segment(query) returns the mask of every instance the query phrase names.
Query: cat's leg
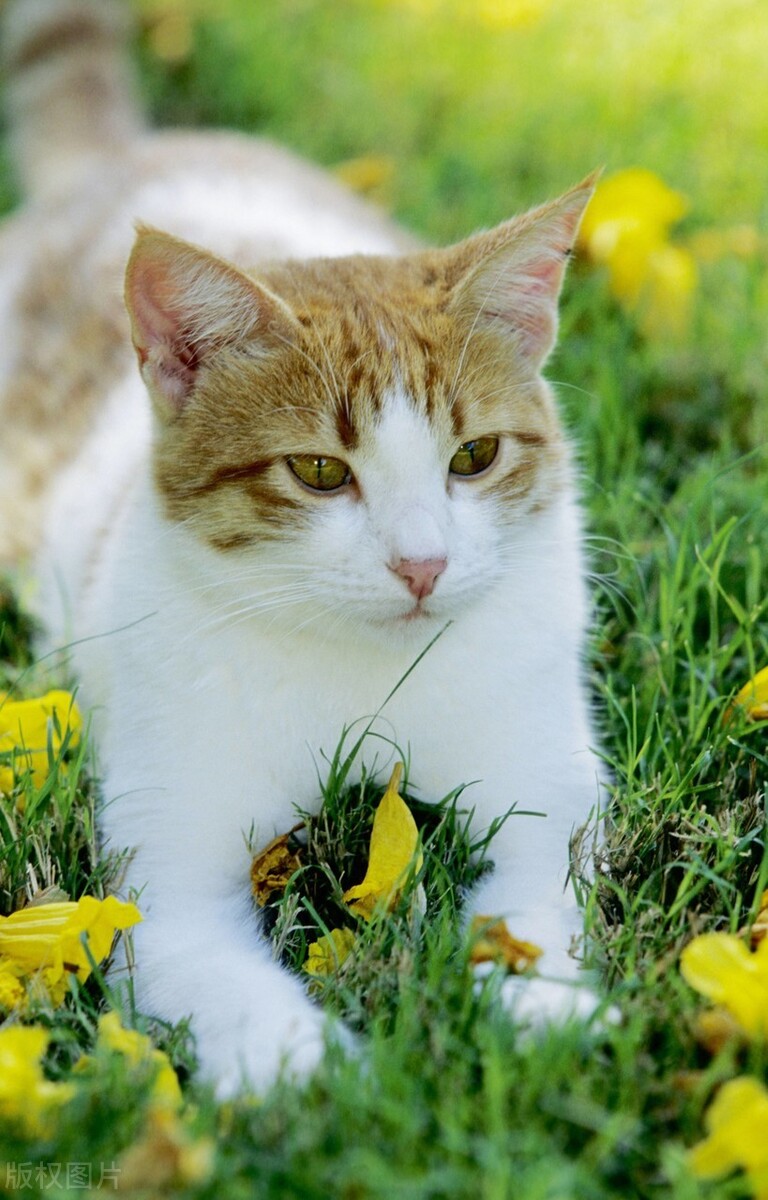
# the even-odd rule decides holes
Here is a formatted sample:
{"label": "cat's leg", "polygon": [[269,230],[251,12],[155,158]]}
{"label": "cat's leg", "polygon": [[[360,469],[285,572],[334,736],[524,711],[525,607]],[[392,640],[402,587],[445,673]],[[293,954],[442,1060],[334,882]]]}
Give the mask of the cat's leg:
{"label": "cat's leg", "polygon": [[[533,805],[539,816],[513,812],[490,844],[489,855],[495,869],[481,881],[470,900],[470,913],[490,920],[503,919],[512,935],[537,945],[542,952],[533,974],[506,979],[501,992],[505,1003],[518,1019],[535,1024],[572,1017],[589,1018],[600,1004],[593,975],[584,965],[584,922],[570,875],[569,844],[575,828],[595,813],[598,797],[596,777],[586,778],[569,789],[566,782],[562,792],[538,797]],[[480,814],[487,812],[486,805],[480,805]]]}
{"label": "cat's leg", "polygon": [[[249,875],[251,856],[246,839],[249,827],[247,813],[258,805],[234,806],[237,784],[226,774],[214,789],[194,750],[199,743],[191,743],[186,764],[177,759],[166,778],[179,780],[180,787],[141,788],[129,773],[109,773],[105,794],[115,798],[104,806],[100,824],[108,848],[134,847],[122,890],[135,894],[143,919],[133,932],[134,951],[133,986],[139,1011],[175,1023],[189,1017],[203,1076],[215,1083],[219,1094],[230,1094],[244,1084],[260,1090],[272,1082],[283,1067],[289,1074],[306,1075],[321,1058],[330,1021],[308,996],[301,980],[274,961],[251,895]],[[291,820],[280,805],[273,811],[266,802],[258,839],[266,841]],[[151,774],[162,780],[161,769]]]}
{"label": "cat's leg", "polygon": [[135,930],[135,992],[139,1010],[175,1023],[189,1015],[203,1077],[213,1081],[220,1096],[230,1095],[245,1085],[259,1090],[272,1083],[281,1070],[302,1077],[314,1068],[323,1054],[328,1028],[326,1016],[309,999],[301,983],[273,960],[268,945],[258,934],[246,899],[228,901],[198,893],[181,896],[177,905],[149,905],[143,923]]}

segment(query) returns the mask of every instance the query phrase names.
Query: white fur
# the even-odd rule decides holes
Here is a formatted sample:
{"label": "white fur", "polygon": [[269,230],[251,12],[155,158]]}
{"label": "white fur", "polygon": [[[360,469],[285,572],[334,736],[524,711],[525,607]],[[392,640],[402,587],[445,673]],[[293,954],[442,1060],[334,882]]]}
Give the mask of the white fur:
{"label": "white fur", "polygon": [[[92,709],[103,776],[102,834],[109,848],[135,848],[125,885],[138,891],[145,919],[136,932],[138,1003],[173,1022],[191,1013],[204,1071],[224,1090],[272,1079],[284,1058],[298,1071],[311,1067],[322,1051],[325,1020],[297,980],[276,966],[258,932],[250,901],[248,833],[261,845],[294,822],[294,808],[317,805],[317,767],[349,723],[372,715],[434,634],[446,631],[393,697],[376,727],[410,746],[413,783],[425,799],[438,799],[464,781],[479,832],[514,805],[541,815],[512,815],[493,844],[498,870],[473,899],[476,912],[508,916],[513,931],[544,946],[543,972],[574,981],[578,965],[566,952],[580,919],[565,885],[569,835],[596,804],[599,767],[593,752],[580,661],[586,619],[578,510],[568,489],[515,523],[469,480],[447,479],[452,446],[440,445],[402,387],[382,399],[381,421],[349,458],[360,487],[317,502],[312,524],[256,549],[221,555],[163,517],[150,475],[151,418],[139,371],[133,363],[110,389],[79,457],[51,489],[39,604],[52,648],[68,647],[86,708]],[[412,247],[408,236],[316,169],[264,141],[220,134],[141,134],[112,51],[104,48],[99,70],[115,112],[86,111],[93,88],[91,51],[71,44],[45,64],[21,71],[16,87],[17,142],[34,194],[0,239],[5,346],[0,378],[14,367],[30,301],[41,305],[41,280],[52,292],[42,312],[57,321],[55,272],[75,265],[78,288],[114,307],[136,219],[187,239],[246,267],[272,258],[395,253]],[[473,277],[465,302],[511,327],[524,309],[522,346],[542,355],[554,330],[554,293],[563,261],[516,262],[514,277],[529,280],[547,312],[496,289],[504,280],[495,258]],[[95,16],[93,5],[24,2],[5,6],[22,42],[64,11]],[[405,581],[391,569],[402,559],[445,559],[447,565],[418,613]],[[587,196],[583,184],[544,218],[572,231]],[[522,989],[530,1003],[563,1008],[563,990],[544,979]],[[382,777],[388,769],[386,742],[376,742]],[[510,466],[517,447],[506,439],[500,464]],[[65,105],[49,99],[66,83]]]}
{"label": "white fur", "polygon": [[[508,915],[513,931],[544,946],[543,972],[573,980],[578,964],[566,953],[580,920],[566,884],[568,836],[596,804],[598,769],[591,745],[579,659],[586,615],[577,512],[569,496],[510,530],[464,480],[445,488],[445,473],[429,428],[401,393],[388,397],[376,443],[362,448],[353,464],[367,501],[340,495],[319,505],[315,528],[269,548],[222,557],[198,543],[189,529],[170,526],[161,515],[143,459],[143,436],[119,474],[106,452],[107,422],[88,475],[76,469],[56,508],[58,530],[70,529],[69,569],[86,559],[88,515],[114,505],[120,512],[87,575],[64,574],[72,625],[57,636],[75,640],[74,661],[86,705],[94,705],[104,779],[102,827],[111,848],[136,847],[127,882],[138,891],[145,921],[136,933],[139,1004],[173,1021],[191,1013],[204,1069],[227,1091],[236,1085],[242,1070],[252,1083],[271,1078],[285,1055],[297,1070],[312,1064],[322,1049],[323,1020],[298,983],[279,970],[258,938],[249,905],[247,833],[252,827],[257,846],[291,825],[295,807],[317,804],[316,765],[334,748],[343,725],[373,714],[428,640],[448,621],[453,622],[390,702],[378,727],[411,746],[413,782],[425,799],[438,799],[460,783],[473,783],[466,795],[479,831],[513,805],[541,815],[512,815],[493,845],[497,870],[474,899],[475,912]],[[387,564],[400,556],[446,557],[449,565],[426,604],[432,615],[402,622],[415,601]],[[383,774],[392,757],[376,742]],[[71,527],[74,498],[83,514]]]}
{"label": "white fur", "polygon": [[[137,368],[109,396],[100,421],[52,498],[40,602],[52,647],[69,645],[84,705],[92,708],[103,775],[102,831],[109,848],[135,847],[126,883],[138,891],[145,920],[136,932],[138,1003],[172,1021],[191,1014],[204,1070],[226,1092],[244,1076],[256,1085],[272,1078],[284,1058],[298,1071],[311,1067],[322,1051],[324,1020],[299,983],[276,965],[258,935],[249,900],[247,833],[259,846],[294,822],[294,808],[318,803],[317,766],[335,747],[343,726],[373,714],[425,645],[445,624],[449,627],[390,702],[377,727],[411,747],[412,782],[426,799],[438,799],[463,782],[480,831],[513,805],[542,815],[512,815],[493,844],[497,870],[474,899],[475,912],[508,915],[512,931],[544,946],[543,973],[573,981],[578,967],[567,951],[580,919],[566,884],[569,835],[596,805],[599,768],[592,746],[580,661],[586,617],[578,510],[569,491],[517,524],[504,520],[492,497],[482,500],[470,479],[446,482],[446,452],[401,388],[385,399],[379,431],[350,455],[363,500],[342,492],[315,505],[313,527],[258,549],[221,556],[163,517],[150,480],[150,411]],[[125,245],[130,214],[229,253],[262,258],[266,246],[297,254],[396,249],[378,218],[368,228],[338,221],[331,202],[304,204],[290,188],[288,169],[276,182],[166,178],[124,199],[110,236]],[[416,602],[390,566],[402,558],[448,559],[423,615],[404,621]],[[390,766],[383,742],[376,743],[382,777]],[[501,449],[508,462],[517,449],[509,441]]]}

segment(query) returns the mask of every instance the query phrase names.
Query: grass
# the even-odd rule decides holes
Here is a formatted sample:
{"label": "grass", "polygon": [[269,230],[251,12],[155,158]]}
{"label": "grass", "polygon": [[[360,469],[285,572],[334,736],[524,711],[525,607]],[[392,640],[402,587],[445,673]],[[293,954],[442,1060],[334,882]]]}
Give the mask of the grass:
{"label": "grass", "polygon": [[[30,1139],[7,1123],[0,1131],[0,1193],[13,1182],[1,1164],[65,1164],[120,1165],[127,1191],[138,1196],[416,1200],[738,1196],[749,1193],[740,1174],[711,1186],[692,1179],[684,1150],[703,1136],[703,1114],[719,1082],[743,1072],[768,1079],[765,1050],[731,1044],[712,1057],[695,1040],[695,1017],[702,1006],[677,971],[679,950],[696,932],[745,926],[768,879],[765,845],[766,724],[722,720],[731,696],[768,658],[768,550],[765,543],[767,250],[768,108],[757,84],[768,47],[753,6],[688,0],[640,6],[617,0],[609,12],[567,0],[554,4],[284,0],[262,5],[229,0],[220,19],[198,0],[190,47],[173,60],[160,57],[149,15],[139,47],[144,93],[157,121],[259,128],[328,165],[371,153],[390,160],[375,191],[402,219],[435,241],[456,237],[565,188],[595,166],[647,165],[690,197],[690,213],[674,235],[685,246],[700,232],[746,224],[758,231],[754,254],[723,253],[701,261],[693,315],[684,337],[648,339],[612,299],[602,274],[579,263],[568,281],[559,349],[550,369],[579,448],[597,607],[588,665],[605,756],[614,778],[614,805],[605,854],[611,866],[585,897],[592,953],[623,1019],[598,1035],[567,1025],[536,1041],[519,1037],[498,1004],[496,979],[474,990],[455,908],[475,869],[459,795],[435,812],[416,811],[426,846],[427,921],[415,919],[408,905],[366,932],[354,965],[323,983],[323,999],[359,1031],[361,1052],[348,1060],[334,1053],[305,1087],[283,1081],[258,1101],[218,1105],[193,1076],[193,1047],[186,1033],[135,1018],[167,1050],[185,1082],[187,1106],[181,1125],[165,1128],[153,1114],[150,1077],[135,1074],[119,1056],[101,1055],[47,1135]],[[0,911],[8,912],[36,887],[59,886],[73,895],[107,889],[118,865],[96,855],[87,744],[38,791],[25,786],[23,812],[6,800],[0,807]],[[272,909],[275,936],[288,963],[300,968],[309,940],[344,918],[339,893],[361,871],[376,792],[347,793],[330,771],[324,817],[306,830],[306,867]],[[67,1079],[80,1052],[92,1052],[104,987],[96,973],[62,1010],[36,1013],[53,1037],[46,1061],[53,1079]],[[0,684],[33,693],[44,674],[31,661],[29,624],[10,591],[0,593]],[[493,11],[531,11],[528,23],[493,24]],[[2,171],[0,202],[9,207],[13,189]],[[164,0],[145,0],[141,8],[155,19]]]}

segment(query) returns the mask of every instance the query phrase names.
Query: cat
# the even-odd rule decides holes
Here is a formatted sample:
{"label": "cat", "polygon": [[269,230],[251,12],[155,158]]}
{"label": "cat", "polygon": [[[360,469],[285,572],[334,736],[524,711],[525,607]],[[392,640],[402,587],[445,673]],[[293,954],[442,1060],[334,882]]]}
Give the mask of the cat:
{"label": "cat", "polygon": [[512,983],[518,1015],[591,1011],[595,1001],[569,951],[582,921],[567,887],[569,835],[596,810],[601,775],[581,660],[590,612],[571,450],[542,369],[555,341],[560,283],[593,182],[446,249],[428,249],[320,170],[267,142],[227,133],[150,132],[143,127],[126,75],[121,10],[104,0],[25,0],[6,6],[4,40],[12,134],[27,200],[5,224],[0,243],[0,313],[6,335],[0,378],[4,440],[0,551],[7,566],[33,562],[48,648],[67,647],[82,703],[92,712],[102,778],[101,831],[106,847],[134,849],[125,884],[139,894],[145,920],[136,930],[135,990],[141,1009],[174,1022],[190,1013],[202,1070],[225,1095],[244,1082],[261,1087],[282,1068],[309,1071],[322,1055],[327,1019],[260,940],[249,896],[247,834],[260,846],[318,803],[316,765],[349,723],[373,713],[431,639],[445,630],[386,706],[386,722],[412,750],[412,786],[433,801],[469,780],[477,831],[517,805],[494,842],[495,870],[470,900],[473,912],[507,917],[513,931],[543,946],[540,977]]}

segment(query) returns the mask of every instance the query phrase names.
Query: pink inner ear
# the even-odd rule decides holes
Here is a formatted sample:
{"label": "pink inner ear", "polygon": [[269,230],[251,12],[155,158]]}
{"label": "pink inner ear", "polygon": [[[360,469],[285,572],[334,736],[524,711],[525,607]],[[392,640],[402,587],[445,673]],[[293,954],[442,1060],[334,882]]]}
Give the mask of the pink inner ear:
{"label": "pink inner ear", "polygon": [[191,393],[206,344],[221,323],[222,310],[228,316],[234,302],[233,289],[228,280],[229,267],[203,252],[162,234],[141,231],[128,266],[126,280],[126,302],[131,320],[133,340],[144,380],[160,412],[166,415],[178,413]]}
{"label": "pink inner ear", "polygon": [[181,306],[175,289],[169,284],[167,267],[150,260],[133,262],[127,286],[127,298],[133,326],[134,343],[141,361],[145,361],[152,349],[162,344],[168,347],[176,343],[182,332],[182,321]]}

